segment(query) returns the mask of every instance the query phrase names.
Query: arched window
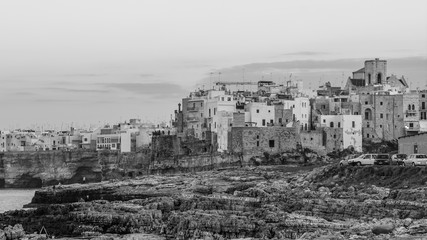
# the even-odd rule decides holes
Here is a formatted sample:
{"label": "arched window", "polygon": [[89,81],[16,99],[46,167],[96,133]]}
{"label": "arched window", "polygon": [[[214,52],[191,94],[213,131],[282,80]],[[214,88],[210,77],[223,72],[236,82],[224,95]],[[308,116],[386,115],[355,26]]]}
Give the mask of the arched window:
{"label": "arched window", "polygon": [[365,120],[371,120],[372,118],[372,113],[371,109],[366,109],[365,112]]}
{"label": "arched window", "polygon": [[411,105],[409,103],[408,108],[408,110],[411,110]]}
{"label": "arched window", "polygon": [[380,84],[382,83],[382,74],[380,73],[378,73],[377,78],[377,83]]}
{"label": "arched window", "polygon": [[412,106],[412,110],[415,110],[415,107],[413,103]]}
{"label": "arched window", "polygon": [[330,127],[334,127],[334,123],[332,122],[330,122]]}

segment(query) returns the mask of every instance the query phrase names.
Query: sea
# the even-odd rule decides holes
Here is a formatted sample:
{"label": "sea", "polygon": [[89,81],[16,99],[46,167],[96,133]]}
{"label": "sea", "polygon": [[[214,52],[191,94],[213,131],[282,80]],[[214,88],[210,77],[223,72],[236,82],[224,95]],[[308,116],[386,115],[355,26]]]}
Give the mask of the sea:
{"label": "sea", "polygon": [[34,194],[37,189],[0,189],[0,213],[11,210],[22,209],[24,205],[30,203]]}

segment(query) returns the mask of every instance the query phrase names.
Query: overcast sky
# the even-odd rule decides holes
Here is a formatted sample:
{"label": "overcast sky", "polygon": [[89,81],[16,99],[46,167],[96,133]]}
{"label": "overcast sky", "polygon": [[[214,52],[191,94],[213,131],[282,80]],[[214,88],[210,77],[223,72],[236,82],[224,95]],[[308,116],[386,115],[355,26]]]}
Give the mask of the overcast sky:
{"label": "overcast sky", "polygon": [[404,75],[415,88],[427,85],[427,0],[399,1],[343,1],[339,0],[305,1],[252,1],[248,0],[208,1],[172,1],[50,0],[1,0],[0,5],[0,129],[32,127],[36,124],[62,126],[104,123],[112,123],[130,118],[139,118],[156,121],[169,119],[181,98],[197,87],[209,87],[211,71],[216,79],[219,71],[223,80],[241,80],[245,70],[245,80],[256,81],[266,77],[278,81],[284,81],[292,73],[295,78],[303,79],[305,86],[313,88],[321,81],[329,80],[335,84],[341,84],[352,72],[362,67],[365,59],[379,58],[388,60],[388,74]]}

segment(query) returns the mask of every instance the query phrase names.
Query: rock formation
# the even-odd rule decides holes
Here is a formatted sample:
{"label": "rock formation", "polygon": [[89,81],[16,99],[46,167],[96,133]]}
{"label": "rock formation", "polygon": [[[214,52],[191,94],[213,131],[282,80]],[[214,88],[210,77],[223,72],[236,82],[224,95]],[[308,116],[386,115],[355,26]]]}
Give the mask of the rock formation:
{"label": "rock formation", "polygon": [[64,185],[56,188],[48,187],[36,192],[29,209],[8,212],[0,216],[0,228],[21,222],[27,232],[35,232],[44,226],[50,234],[57,236],[76,236],[95,237],[106,234],[117,234],[115,238],[127,234],[152,234],[146,236],[180,239],[222,239],[243,238],[266,239],[354,239],[358,238],[371,239],[406,239],[404,237],[414,237],[427,236],[427,188],[425,184],[427,179],[424,168],[390,166],[352,167],[341,167],[329,165],[322,167],[304,166],[268,166],[229,168],[190,174],[179,174],[166,176],[152,175],[124,181],[106,181],[98,183]]}

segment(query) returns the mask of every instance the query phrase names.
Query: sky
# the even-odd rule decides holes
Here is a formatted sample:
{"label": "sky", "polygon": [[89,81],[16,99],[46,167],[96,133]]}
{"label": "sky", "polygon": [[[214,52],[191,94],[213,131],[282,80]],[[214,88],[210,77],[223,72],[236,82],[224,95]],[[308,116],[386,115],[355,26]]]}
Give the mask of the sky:
{"label": "sky", "polygon": [[57,128],[65,129],[71,126],[87,127],[98,124],[115,123],[133,118],[156,122],[170,119],[180,100],[194,90],[200,88],[211,88],[214,81],[256,81],[268,78],[280,83],[290,79],[302,79],[305,87],[314,89],[323,82],[329,81],[335,85],[343,85],[352,72],[362,68],[365,60],[377,58],[388,60],[388,75],[404,76],[413,88],[427,88],[427,0],[398,1],[341,0],[303,1],[272,0],[268,1],[238,0],[227,1],[217,0],[148,1],[140,0],[38,0],[1,0],[0,8],[0,130],[19,128]]}

